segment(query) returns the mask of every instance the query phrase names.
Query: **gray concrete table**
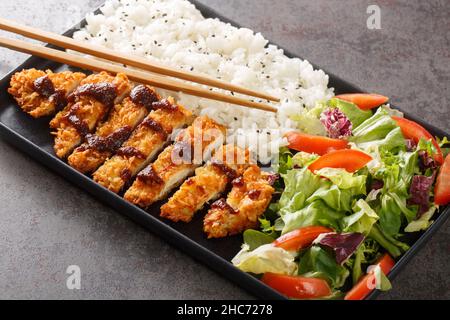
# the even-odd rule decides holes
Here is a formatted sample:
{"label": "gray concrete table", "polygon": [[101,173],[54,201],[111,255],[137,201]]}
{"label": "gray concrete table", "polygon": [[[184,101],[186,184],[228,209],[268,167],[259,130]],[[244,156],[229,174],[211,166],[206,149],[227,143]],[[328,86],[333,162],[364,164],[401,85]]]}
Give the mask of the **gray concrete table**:
{"label": "gray concrete table", "polygon": [[[0,298],[93,298],[110,299],[114,298],[233,299],[252,298],[249,294],[159,238],[123,217],[4,142],[0,140]],[[247,27],[260,31],[268,38],[369,91],[379,92],[391,97],[396,104],[440,128],[450,130],[450,92],[449,88],[450,60],[449,6],[447,1],[388,1],[350,1],[262,0],[240,1],[202,0],[220,12]],[[450,299],[450,222],[447,222],[394,282],[394,290],[379,297],[391,299]],[[13,19],[56,32],[62,32],[100,4],[102,0],[43,0],[2,0],[0,4],[0,16]],[[0,49],[0,76],[19,64],[27,56]],[[81,290],[68,290],[66,286],[66,268],[70,265],[79,265],[82,273]],[[381,7],[381,30],[369,30],[366,25],[368,5],[376,3]]]}

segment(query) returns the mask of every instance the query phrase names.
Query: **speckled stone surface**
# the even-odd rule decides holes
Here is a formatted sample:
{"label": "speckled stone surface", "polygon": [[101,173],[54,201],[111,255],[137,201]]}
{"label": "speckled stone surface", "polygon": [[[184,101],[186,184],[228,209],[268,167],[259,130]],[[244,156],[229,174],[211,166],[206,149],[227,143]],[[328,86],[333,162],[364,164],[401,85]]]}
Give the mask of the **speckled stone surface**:
{"label": "speckled stone surface", "polygon": [[[214,272],[99,202],[0,139],[0,299],[17,298],[49,299],[75,298],[111,299],[115,298],[170,299],[244,299],[252,296]],[[450,60],[449,6],[447,1],[394,0],[360,1],[252,0],[240,1],[202,0],[220,12],[243,25],[261,32],[268,38],[336,74],[370,91],[379,92],[391,97],[394,103],[440,128],[450,130],[450,92],[449,88]],[[448,221],[396,279],[393,290],[379,297],[386,299],[450,299],[450,221]],[[100,0],[43,1],[23,0],[1,0],[0,16],[13,19],[56,32],[62,32],[100,4]],[[0,76],[18,64],[27,56],[0,49]],[[82,274],[81,290],[67,290],[65,269],[71,264],[80,265]],[[381,30],[368,30],[366,26],[368,4],[378,4],[381,9]]]}

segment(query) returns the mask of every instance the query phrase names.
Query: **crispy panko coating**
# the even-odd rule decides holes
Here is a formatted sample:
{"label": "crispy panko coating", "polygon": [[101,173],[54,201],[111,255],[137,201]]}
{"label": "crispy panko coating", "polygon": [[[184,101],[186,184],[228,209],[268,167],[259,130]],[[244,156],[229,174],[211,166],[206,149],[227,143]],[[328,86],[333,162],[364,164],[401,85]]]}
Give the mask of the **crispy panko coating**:
{"label": "crispy panko coating", "polygon": [[195,119],[192,125],[178,135],[174,144],[169,146],[160,154],[155,162],[144,169],[137,177],[133,184],[126,192],[124,198],[129,201],[142,207],[147,207],[153,203],[164,198],[169,192],[179,185],[201,165],[205,155],[211,152],[214,147],[217,143],[223,144],[225,132],[225,128],[206,116],[202,116]]}
{"label": "crispy panko coating", "polygon": [[[105,162],[129,137],[138,124],[142,121],[147,114],[152,102],[155,102],[160,99],[154,89],[148,86],[139,85],[133,89],[129,97],[125,98],[121,104],[116,104],[110,112],[107,120],[98,126],[94,135],[90,135],[82,145],[76,148],[72,154],[68,157],[68,163],[77,170],[83,173],[89,173],[93,172]],[[143,101],[138,99],[140,92],[145,92],[149,98]]]}
{"label": "crispy panko coating", "polygon": [[249,228],[257,227],[259,216],[263,214],[271,200],[274,189],[271,185],[273,179],[273,175],[263,172],[257,165],[251,165],[244,173],[242,177],[238,178],[233,181],[233,187],[226,199],[220,199],[213,203],[210,209],[204,219],[204,230],[207,234],[209,238],[219,238],[240,233]]}
{"label": "crispy panko coating", "polygon": [[50,70],[43,71],[34,69],[25,69],[14,74],[11,79],[8,91],[14,98],[18,104],[22,109],[33,117],[37,118],[54,114],[60,106],[64,108],[67,97],[87,75],[79,72],[64,71],[59,73],[54,73]]}
{"label": "crispy panko coating", "polygon": [[85,136],[93,131],[97,125],[107,113],[114,103],[120,103],[124,97],[128,94],[131,89],[131,84],[125,74],[118,74],[114,77],[106,72],[102,72],[88,76],[80,82],[80,85],[72,95],[68,105],[54,117],[50,123],[50,127],[54,129],[55,141],[54,149],[57,156],[63,159],[80,144]]}
{"label": "crispy panko coating", "polygon": [[174,221],[190,222],[196,211],[200,210],[209,201],[216,199],[226,188],[229,182],[241,175],[251,162],[249,150],[244,150],[232,144],[221,146],[215,153],[211,161],[195,170],[195,175],[184,182],[176,193],[161,208],[161,216]]}
{"label": "crispy panko coating", "polygon": [[175,103],[174,98],[170,97],[166,100],[162,100],[159,104],[163,107],[158,107],[154,110],[150,112],[147,116],[113,157],[107,160],[93,175],[95,181],[112,191],[116,193],[120,192],[129,181],[158,154],[167,142],[169,136],[173,131],[183,127],[191,123],[193,118],[192,113],[181,105]]}

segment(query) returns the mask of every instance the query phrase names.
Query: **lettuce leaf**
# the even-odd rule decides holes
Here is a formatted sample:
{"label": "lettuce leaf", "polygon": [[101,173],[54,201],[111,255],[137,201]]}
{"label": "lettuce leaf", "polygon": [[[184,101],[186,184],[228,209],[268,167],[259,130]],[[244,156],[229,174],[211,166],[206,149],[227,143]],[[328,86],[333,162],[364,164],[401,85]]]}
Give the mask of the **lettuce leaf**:
{"label": "lettuce leaf", "polygon": [[358,126],[373,115],[371,110],[363,110],[358,107],[353,103],[349,102],[336,98],[332,98],[328,103],[329,106],[337,108],[341,110],[347,117],[351,122],[354,129]]}
{"label": "lettuce leaf", "polygon": [[[353,136],[349,140],[357,144],[357,145],[364,142],[373,142],[378,140],[382,140],[386,138],[390,132],[398,127],[396,123],[390,116],[386,109],[381,106],[374,115],[366,120],[357,127],[353,129]],[[405,144],[403,138],[403,145]]]}
{"label": "lettuce leaf", "polygon": [[340,229],[339,221],[345,216],[344,213],[336,211],[327,206],[324,201],[320,200],[316,200],[305,207],[297,211],[286,213],[281,217],[283,223],[282,234],[284,234],[295,229],[302,227],[314,225],[320,225],[332,228],[336,230]]}
{"label": "lettuce leaf", "polygon": [[317,175],[324,177],[330,180],[334,184],[341,189],[353,189],[354,192],[358,194],[366,194],[366,181],[367,175],[359,175],[348,172],[344,169],[338,168],[323,168],[316,171]]}
{"label": "lettuce leaf", "polygon": [[320,121],[320,115],[327,107],[326,103],[317,103],[315,107],[308,110],[304,109],[300,114],[291,116],[289,118],[296,122],[299,129],[306,133],[316,135],[321,135],[325,136],[327,132],[326,132],[325,128]]}
{"label": "lettuce leaf", "polygon": [[338,233],[333,232],[329,233],[322,234],[314,240],[314,244],[319,244],[331,248],[335,253],[336,262],[341,265],[350,258],[364,240],[364,235],[360,233],[355,232],[347,233]]}
{"label": "lettuce leaf", "polygon": [[367,202],[360,198],[353,207],[353,211],[354,213],[348,216],[344,217],[342,221],[343,225],[343,230],[346,232],[356,232],[361,233],[365,235],[369,234],[372,227],[375,224],[379,218],[375,211],[371,208]]}
{"label": "lettuce leaf", "polygon": [[280,215],[282,216],[287,213],[294,212],[304,207],[307,198],[313,194],[317,189],[328,182],[316,175],[306,168],[294,169],[287,171],[287,173],[281,175],[285,184],[285,188],[279,200]]}
{"label": "lettuce leaf", "polygon": [[349,189],[341,189],[335,185],[326,185],[316,190],[306,201],[306,203],[313,203],[314,201],[321,200],[325,202],[328,206],[334,210],[339,212],[343,212],[350,211],[352,199],[354,195],[359,194]]}
{"label": "lettuce leaf", "polygon": [[297,253],[290,252],[278,247],[276,247],[271,244],[266,244],[258,247],[251,252],[249,245],[244,243],[241,250],[231,261],[236,267],[245,272],[249,272],[259,274],[270,272],[282,274],[293,275],[297,273],[297,263],[294,261]]}
{"label": "lettuce leaf", "polygon": [[251,229],[247,229],[243,234],[243,238],[245,245],[246,243],[249,247],[250,252],[251,251],[263,245],[271,243],[276,239],[270,236],[265,233],[255,230]]}
{"label": "lettuce leaf", "polygon": [[417,232],[419,231],[428,229],[429,227],[433,222],[431,219],[437,209],[437,205],[435,205],[431,207],[424,213],[423,213],[421,217],[416,220],[412,221],[405,227],[404,231],[409,233],[413,232]]}
{"label": "lettuce leaf", "polygon": [[319,277],[328,281],[333,288],[339,288],[343,286],[350,273],[346,268],[338,264],[333,256],[324,249],[319,246],[313,245],[300,257],[298,268],[298,274],[307,277]]}

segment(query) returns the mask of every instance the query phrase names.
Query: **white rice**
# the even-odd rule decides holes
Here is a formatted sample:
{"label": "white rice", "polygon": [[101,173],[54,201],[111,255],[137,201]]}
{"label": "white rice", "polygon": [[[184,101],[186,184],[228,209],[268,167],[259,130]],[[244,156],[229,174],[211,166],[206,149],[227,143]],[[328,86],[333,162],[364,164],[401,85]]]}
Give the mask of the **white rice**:
{"label": "white rice", "polygon": [[267,46],[268,42],[261,34],[245,28],[237,28],[216,19],[205,19],[190,2],[183,0],[110,0],[101,8],[102,14],[88,14],[86,18],[88,24],[84,29],[74,34],[74,38],[98,45],[102,45],[118,51],[138,55],[168,65],[207,74],[214,77],[276,96],[281,98],[282,102],[277,105],[278,114],[254,110],[179,93],[162,92],[163,95],[174,95],[178,101],[198,114],[204,114],[230,127],[230,138],[243,147],[250,147],[262,163],[268,162],[273,155],[277,153],[280,146],[285,145],[284,132],[295,127],[295,123],[289,117],[303,112],[304,108],[312,108],[316,103],[333,97],[333,89],[328,87],[328,76],[321,70],[314,70],[309,61],[286,57],[282,50],[272,45]]}

